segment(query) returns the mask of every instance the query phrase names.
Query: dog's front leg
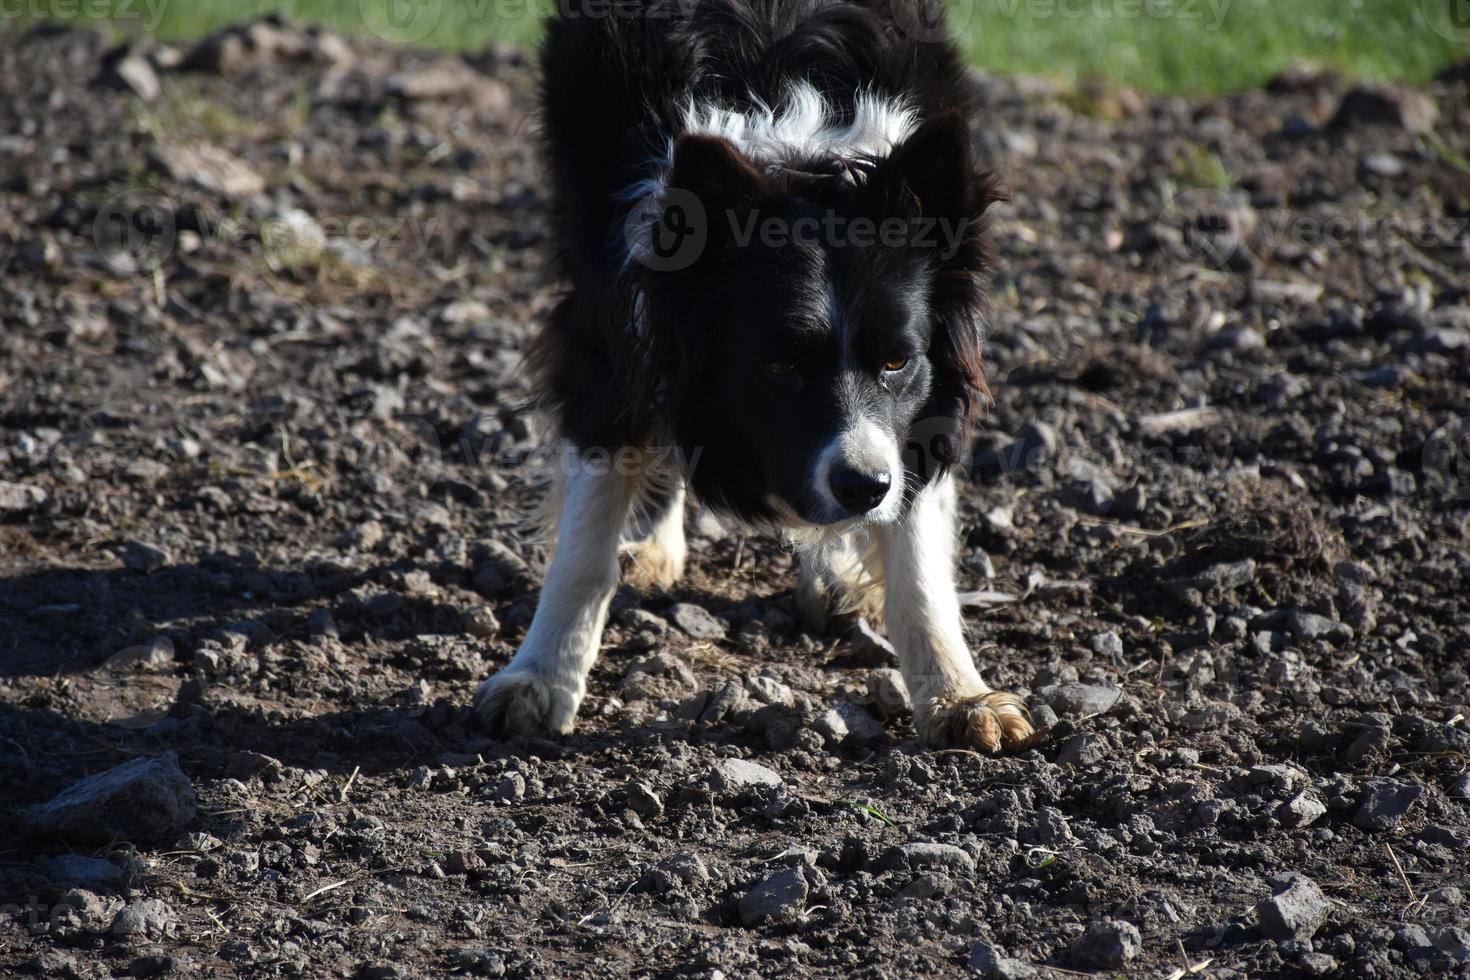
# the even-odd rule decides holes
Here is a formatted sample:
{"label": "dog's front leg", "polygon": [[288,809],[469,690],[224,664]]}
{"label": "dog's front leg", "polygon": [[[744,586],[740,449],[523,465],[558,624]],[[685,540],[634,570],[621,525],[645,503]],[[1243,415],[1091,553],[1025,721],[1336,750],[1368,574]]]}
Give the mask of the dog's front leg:
{"label": "dog's front leg", "polygon": [[586,692],[586,680],[599,649],[609,603],[619,581],[619,537],[641,476],[629,474],[614,461],[589,459],[585,453],[570,451],[562,456],[566,463],[556,542],[533,621],[516,655],[507,666],[482,684],[477,695],[476,714],[491,730],[509,734],[571,731],[575,715]]}
{"label": "dog's front leg", "polygon": [[888,635],[899,657],[901,670],[911,695],[916,725],[922,741],[930,747],[972,747],[994,752],[1018,745],[1033,733],[1021,699],[1012,694],[992,691],[980,676],[964,638],[954,573],[956,544],[956,498],[953,477],[946,476],[917,495],[908,513],[895,524],[881,526],[879,533],[886,590],[885,615]]}

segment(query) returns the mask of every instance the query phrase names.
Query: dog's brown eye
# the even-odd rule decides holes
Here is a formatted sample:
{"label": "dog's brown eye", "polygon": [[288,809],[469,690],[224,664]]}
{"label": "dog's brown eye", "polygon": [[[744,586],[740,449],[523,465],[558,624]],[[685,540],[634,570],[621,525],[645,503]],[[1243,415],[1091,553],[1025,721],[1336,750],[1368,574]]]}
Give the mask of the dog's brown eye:
{"label": "dog's brown eye", "polygon": [[890,373],[895,373],[901,371],[909,364],[909,357],[898,357],[888,360],[883,366],[883,371]]}
{"label": "dog's brown eye", "polygon": [[772,376],[779,378],[787,379],[795,377],[797,373],[797,368],[795,364],[790,362],[772,362],[767,365],[766,371]]}

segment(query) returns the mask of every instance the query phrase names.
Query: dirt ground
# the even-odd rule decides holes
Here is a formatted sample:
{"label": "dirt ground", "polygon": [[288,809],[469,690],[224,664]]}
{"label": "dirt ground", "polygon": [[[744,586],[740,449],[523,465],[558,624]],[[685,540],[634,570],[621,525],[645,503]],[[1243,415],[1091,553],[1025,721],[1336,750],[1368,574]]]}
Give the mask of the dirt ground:
{"label": "dirt ground", "polygon": [[[1462,66],[1425,90],[1370,89],[1300,70],[1261,90],[1201,103],[984,76],[980,147],[1015,193],[996,224],[1001,255],[991,356],[996,393],[963,495],[963,569],[972,646],[990,683],[1025,694],[1047,737],[1017,758],[921,750],[898,702],[887,650],[854,622],[802,627],[792,601],[793,559],[777,542],[691,515],[692,572],[674,595],[620,594],[575,736],[553,741],[489,739],[468,717],[473,685],[508,660],[534,609],[536,545],[522,529],[546,462],[519,363],[529,331],[557,294],[545,268],[546,190],[534,157],[533,70],[512,50],[459,57],[411,53],[263,23],[190,49],[108,49],[96,34],[57,30],[0,38],[0,975],[46,976],[949,976],[1454,976],[1470,972],[1470,305],[1470,74]],[[135,759],[104,785],[67,786]]]}

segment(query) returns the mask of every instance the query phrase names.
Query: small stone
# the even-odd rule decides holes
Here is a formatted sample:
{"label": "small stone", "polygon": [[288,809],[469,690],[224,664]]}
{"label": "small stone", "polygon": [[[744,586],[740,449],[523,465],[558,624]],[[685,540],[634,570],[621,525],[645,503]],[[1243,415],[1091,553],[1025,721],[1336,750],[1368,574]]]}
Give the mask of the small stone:
{"label": "small stone", "polygon": [[481,639],[489,639],[498,635],[500,631],[500,624],[491,607],[484,604],[476,604],[468,607],[461,612],[463,630],[469,635]]}
{"label": "small stone", "polygon": [[892,667],[898,663],[896,652],[888,639],[874,629],[865,618],[859,618],[850,635],[850,647],[853,660],[856,664],[866,667]]}
{"label": "small stone", "polygon": [[769,877],[749,890],[739,901],[739,910],[742,922],[748,927],[772,921],[779,922],[788,922],[796,920],[804,908],[810,889],[805,877],[796,869],[785,869]]}
{"label": "small stone", "polygon": [[1112,708],[1120,699],[1122,692],[1118,687],[1071,682],[1045,688],[1038,692],[1039,696],[1059,714],[1088,716],[1100,714]]}
{"label": "small stone", "polygon": [[1371,831],[1386,831],[1393,828],[1423,793],[1423,787],[1416,784],[1403,783],[1387,779],[1373,781],[1353,819],[1354,826]]}
{"label": "small stone", "polygon": [[103,844],[121,840],[144,842],[176,839],[197,814],[195,795],[188,776],[179,768],[177,753],[169,751],[153,757],[136,759],[76,782],[52,800],[24,811],[26,822],[34,833],[61,837],[71,841]]}
{"label": "small stone", "polygon": [[1348,90],[1329,126],[1333,128],[1352,128],[1364,126],[1383,126],[1415,133],[1426,132],[1433,127],[1439,116],[1438,108],[1429,96],[1416,90],[1374,85],[1364,85]]}
{"label": "small stone", "polygon": [[160,143],[154,151],[155,164],[176,181],[196,186],[205,191],[230,200],[250,198],[264,193],[266,186],[264,179],[240,159],[218,147],[202,142],[185,143],[172,141]]}
{"label": "small stone", "polygon": [[1447,827],[1439,825],[1429,825],[1418,832],[1415,836],[1422,841],[1455,850],[1470,848],[1470,836],[1462,835]]}
{"label": "small stone", "polygon": [[910,710],[911,697],[901,673],[894,668],[879,668],[871,672],[866,679],[869,696],[881,715],[886,718],[894,718]]}
{"label": "small stone", "polygon": [[78,854],[62,854],[47,859],[43,862],[46,874],[54,882],[69,885],[96,885],[113,886],[122,880],[122,870],[110,861]]}
{"label": "small stone", "polygon": [[824,712],[812,726],[832,746],[848,743],[856,745],[863,745],[882,737],[884,733],[883,725],[861,708],[843,700]]}
{"label": "small stone", "polygon": [[985,943],[977,943],[972,949],[969,959],[969,968],[984,977],[996,980],[1024,980],[1037,976],[1037,969],[1030,964],[1020,960],[1008,957],[995,947]]}
{"label": "small stone", "polygon": [[1359,163],[1359,169],[1363,174],[1390,179],[1401,176],[1406,170],[1404,162],[1398,157],[1391,153],[1385,152],[1375,152],[1363,156]]}
{"label": "small stone", "polygon": [[1470,770],[1459,776],[1449,788],[1447,794],[1451,799],[1470,800]]}
{"label": "small stone", "polygon": [[1094,765],[1103,761],[1107,755],[1107,747],[1097,736],[1085,732],[1077,735],[1062,745],[1055,760],[1058,765],[1083,766]]}
{"label": "small stone", "polygon": [[718,640],[726,637],[727,629],[725,624],[699,605],[688,603],[676,603],[669,611],[669,617],[677,627],[694,639],[707,640]]}
{"label": "small stone", "polygon": [[172,929],[174,916],[172,910],[159,899],[142,899],[131,903],[118,912],[111,926],[111,933],[117,937],[156,939],[164,938]]}
{"label": "small stone", "polygon": [[890,851],[885,863],[888,868],[899,868],[910,871],[938,870],[968,876],[975,874],[975,860],[965,851],[957,846],[949,844],[925,842],[911,842],[897,847]]}
{"label": "small stone", "polygon": [[1280,806],[1277,811],[1277,816],[1284,826],[1294,829],[1302,828],[1310,825],[1325,815],[1327,809],[1324,803],[1311,791],[1304,791],[1297,794]]}
{"label": "small stone", "polygon": [[777,787],[782,785],[783,779],[777,772],[765,766],[742,759],[731,758],[720,760],[711,770],[709,780],[711,787],[717,791],[732,793],[742,792],[762,787]]}
{"label": "small stone", "polygon": [[1138,929],[1129,922],[1111,921],[1096,924],[1069,945],[1068,950],[1070,961],[1075,965],[1090,969],[1108,970],[1120,968],[1139,954],[1142,948],[1142,939]]}
{"label": "small stone", "polygon": [[1058,493],[1058,499],[1062,505],[1092,516],[1106,516],[1113,506],[1113,495],[1108,486],[1098,479],[1074,479],[1068,481]]}
{"label": "small stone", "polygon": [[636,782],[629,785],[627,792],[627,799],[628,807],[640,816],[647,818],[654,818],[662,814],[664,810],[663,802],[655,791],[647,783]]}
{"label": "small stone", "polygon": [[1225,328],[1212,335],[1207,342],[1207,347],[1212,350],[1237,351],[1259,349],[1266,347],[1266,340],[1251,326]]}
{"label": "small stone", "polygon": [[1450,907],[1458,907],[1464,903],[1464,893],[1458,886],[1449,885],[1434,889],[1426,893],[1425,898],[1428,904],[1440,905]]}
{"label": "small stone", "polygon": [[1326,918],[1331,908],[1329,901],[1314,881],[1299,874],[1289,874],[1273,896],[1262,901],[1257,908],[1262,933],[1272,939],[1305,941],[1311,939]]}
{"label": "small stone", "polygon": [[1093,635],[1090,644],[1093,652],[1100,656],[1105,656],[1118,661],[1124,654],[1124,646],[1121,638],[1116,632],[1109,631]]}
{"label": "small stone", "polygon": [[444,859],[444,871],[449,874],[462,875],[485,868],[487,863],[475,852],[471,850],[463,850],[450,853]]}
{"label": "small stone", "polygon": [[124,566],[129,570],[141,572],[151,572],[169,564],[172,559],[168,552],[164,549],[148,543],[136,540],[129,540],[124,546],[122,558]]}
{"label": "small stone", "polygon": [[104,670],[116,673],[155,671],[163,670],[171,667],[174,662],[175,647],[167,636],[157,636],[142,644],[126,648],[112,655],[103,665]]}
{"label": "small stone", "polygon": [[39,507],[48,499],[47,493],[40,488],[12,482],[0,481],[0,512],[19,513]]}

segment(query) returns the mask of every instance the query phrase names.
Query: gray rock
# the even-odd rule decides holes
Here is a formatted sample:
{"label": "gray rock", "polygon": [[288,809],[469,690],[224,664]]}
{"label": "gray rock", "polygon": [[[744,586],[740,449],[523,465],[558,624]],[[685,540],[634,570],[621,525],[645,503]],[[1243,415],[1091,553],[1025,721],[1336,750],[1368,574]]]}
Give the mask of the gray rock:
{"label": "gray rock", "polygon": [[1221,350],[1238,351],[1265,348],[1266,342],[1259,332],[1248,326],[1225,328],[1212,335],[1207,342],[1207,347],[1212,350]]}
{"label": "gray rock", "polygon": [[73,842],[108,843],[118,840],[145,841],[174,840],[194,819],[197,812],[195,796],[188,776],[180,769],[176,752],[168,751],[158,756],[136,759],[73,784],[52,800],[24,811],[25,822],[34,834],[61,837]]}
{"label": "gray rock", "polygon": [[718,640],[724,638],[727,632],[727,626],[702,607],[691,603],[676,603],[669,611],[669,617],[676,626],[692,638],[704,640]]}
{"label": "gray rock", "polygon": [[872,671],[866,679],[869,696],[874,705],[885,718],[892,718],[909,711],[911,702],[910,693],[900,671],[890,668],[881,668]]}
{"label": "gray rock", "polygon": [[1103,713],[1115,705],[1121,697],[1121,690],[1117,687],[1071,682],[1044,688],[1037,694],[1060,715],[1094,715]]}
{"label": "gray rock", "polygon": [[110,886],[118,884],[122,879],[122,870],[110,861],[78,854],[63,854],[45,859],[43,866],[48,877],[54,882],[69,885],[99,885]]}
{"label": "gray rock", "polygon": [[6,481],[0,481],[0,512],[19,513],[41,506],[49,497],[45,491],[37,487]]}
{"label": "gray rock", "polygon": [[1465,963],[1470,962],[1470,930],[1459,925],[1438,930],[1433,934],[1433,942],[1436,949],[1452,960],[1458,963]]}
{"label": "gray rock", "polygon": [[1058,500],[1062,505],[1092,516],[1106,516],[1113,506],[1113,496],[1110,488],[1098,479],[1074,479],[1068,481],[1058,493]]}
{"label": "gray rock", "polygon": [[966,851],[954,845],[928,842],[911,842],[892,849],[887,855],[885,866],[891,869],[901,869],[911,871],[938,870],[969,876],[975,873],[975,861]]}
{"label": "gray rock", "polygon": [[996,980],[1023,980],[1037,976],[1037,969],[1030,964],[1020,960],[1008,957],[995,947],[985,943],[977,943],[972,949],[969,959],[969,968],[984,977]]}
{"label": "gray rock", "polygon": [[1310,879],[1298,874],[1290,874],[1282,882],[1273,896],[1260,902],[1257,907],[1261,931],[1265,936],[1278,940],[1291,940],[1304,941],[1312,938],[1330,912],[1331,904],[1319,887]]}
{"label": "gray rock", "polygon": [[748,927],[770,922],[794,922],[803,911],[810,889],[805,877],[797,869],[785,869],[767,878],[750,889],[739,901],[739,912],[743,923]]}
{"label": "gray rock", "polygon": [[1455,850],[1470,848],[1470,838],[1444,826],[1436,825],[1429,825],[1418,832],[1415,836],[1422,841]]}
{"label": "gray rock", "polygon": [[1359,168],[1364,174],[1392,179],[1402,175],[1406,168],[1404,162],[1394,154],[1387,152],[1375,152],[1363,156],[1359,162]]}
{"label": "gray rock", "polygon": [[664,810],[663,802],[655,791],[648,784],[641,782],[636,782],[629,785],[627,792],[628,806],[641,817],[653,818],[659,816]]}
{"label": "gray rock", "polygon": [[1296,829],[1308,826],[1325,815],[1327,807],[1313,792],[1304,791],[1295,795],[1280,806],[1277,811],[1277,817],[1285,827]]}
{"label": "gray rock", "polygon": [[1093,765],[1102,761],[1107,756],[1107,748],[1097,736],[1085,732],[1077,735],[1063,744],[1056,757],[1056,763],[1060,765],[1081,766]]}
{"label": "gray rock", "polygon": [[777,772],[765,766],[745,760],[732,758],[720,760],[710,772],[709,779],[711,787],[717,791],[733,793],[745,791],[761,787],[776,787],[782,785],[783,779]]}
{"label": "gray rock", "polygon": [[1346,93],[1335,115],[1329,124],[1330,128],[1354,128],[1366,126],[1382,126],[1416,133],[1428,131],[1433,127],[1439,116],[1438,108],[1432,98],[1421,92],[1389,86],[1363,85],[1352,89]]}
{"label": "gray rock", "polygon": [[171,557],[165,549],[139,540],[130,540],[124,545],[122,560],[125,567],[130,570],[142,572],[152,572],[171,563]]}
{"label": "gray rock", "polygon": [[1423,793],[1423,787],[1416,784],[1403,783],[1387,779],[1381,779],[1373,782],[1353,818],[1354,826],[1371,831],[1386,831],[1394,827]]}
{"label": "gray rock", "polygon": [[1142,951],[1142,940],[1138,929],[1130,923],[1118,921],[1098,922],[1070,944],[1068,948],[1069,959],[1075,965],[1090,969],[1117,969],[1136,957]]}
{"label": "gray rock", "polygon": [[119,937],[130,938],[161,939],[171,931],[174,919],[172,909],[159,899],[142,899],[131,903],[118,912],[111,925],[112,934]]}
{"label": "gray rock", "polygon": [[1434,889],[1425,894],[1426,903],[1451,907],[1458,907],[1464,904],[1464,892],[1457,886],[1450,885]]}
{"label": "gray rock", "polygon": [[1094,653],[1117,660],[1124,655],[1124,644],[1118,633],[1111,631],[1107,631],[1095,635],[1091,638],[1090,645]]}
{"label": "gray rock", "polygon": [[102,669],[116,673],[126,673],[136,671],[156,671],[166,669],[173,665],[175,649],[171,640],[165,636],[157,636],[142,644],[126,648],[112,655],[102,664]]}
{"label": "gray rock", "polygon": [[839,745],[850,742],[855,745],[863,745],[882,737],[884,733],[883,726],[863,709],[843,700],[830,708],[817,719],[812,727],[831,745]]}
{"label": "gray rock", "polygon": [[74,888],[63,894],[52,909],[49,918],[51,934],[59,938],[67,938],[85,934],[95,935],[107,932],[123,903],[118,898],[101,896],[86,889]]}

